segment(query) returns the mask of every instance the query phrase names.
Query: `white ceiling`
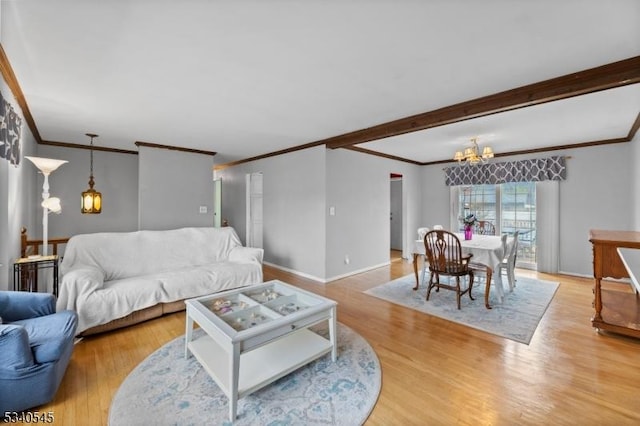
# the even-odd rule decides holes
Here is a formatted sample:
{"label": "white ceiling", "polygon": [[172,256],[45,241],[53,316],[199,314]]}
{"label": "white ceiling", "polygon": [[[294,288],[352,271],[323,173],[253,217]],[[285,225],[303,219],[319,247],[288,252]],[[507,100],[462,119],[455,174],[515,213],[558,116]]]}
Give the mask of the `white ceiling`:
{"label": "white ceiling", "polygon": [[[367,0],[160,0],[100,1],[2,0],[0,39],[43,140],[87,144],[86,132],[98,132],[97,146],[135,150],[135,140],[218,152],[216,164],[282,150],[491,94],[640,55],[640,1],[618,0],[614,4],[598,0],[482,0]],[[489,142],[497,153],[625,137],[640,111],[640,84],[636,84],[361,144],[360,147],[421,162],[446,160],[478,135],[481,145]]]}

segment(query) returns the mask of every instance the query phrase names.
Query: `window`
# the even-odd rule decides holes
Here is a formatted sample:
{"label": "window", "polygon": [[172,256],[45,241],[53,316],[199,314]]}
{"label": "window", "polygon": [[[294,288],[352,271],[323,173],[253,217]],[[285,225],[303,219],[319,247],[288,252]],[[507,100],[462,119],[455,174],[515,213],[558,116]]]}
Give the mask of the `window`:
{"label": "window", "polygon": [[[462,217],[474,212],[479,220],[485,220],[493,222],[497,226],[496,217],[499,217],[497,213],[497,185],[472,185],[470,186],[461,186],[459,193],[459,213],[458,217]],[[462,224],[459,224],[462,231]]]}
{"label": "window", "polygon": [[513,234],[515,230],[519,230],[519,247],[517,257],[519,267],[536,269],[536,186],[534,182],[517,182],[497,185],[465,185],[455,187],[457,191],[454,222],[462,230],[459,218],[471,213],[475,213],[479,220],[487,220],[493,222],[496,228],[496,234],[500,235],[504,233]]}

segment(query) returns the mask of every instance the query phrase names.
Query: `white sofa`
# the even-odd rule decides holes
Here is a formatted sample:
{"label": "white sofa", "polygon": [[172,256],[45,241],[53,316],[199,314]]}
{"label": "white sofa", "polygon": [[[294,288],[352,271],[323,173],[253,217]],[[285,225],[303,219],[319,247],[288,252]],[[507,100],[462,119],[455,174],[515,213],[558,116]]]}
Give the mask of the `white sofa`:
{"label": "white sofa", "polygon": [[139,322],[170,312],[184,309],[184,299],[196,297],[224,290],[262,282],[262,249],[243,247],[234,229],[227,228],[185,228],[161,231],[111,232],[78,235],[71,237],[66,247],[60,267],[61,278],[57,303],[57,310],[69,309],[78,312],[78,334],[86,335],[109,330]]}

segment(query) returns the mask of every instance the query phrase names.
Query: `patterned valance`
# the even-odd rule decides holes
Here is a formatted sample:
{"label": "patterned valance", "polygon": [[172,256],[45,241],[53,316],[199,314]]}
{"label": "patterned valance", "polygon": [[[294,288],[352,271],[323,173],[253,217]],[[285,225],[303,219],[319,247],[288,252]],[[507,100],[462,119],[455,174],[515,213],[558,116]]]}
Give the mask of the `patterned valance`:
{"label": "patterned valance", "polygon": [[497,184],[513,182],[532,182],[548,180],[566,180],[566,169],[565,158],[561,156],[555,156],[553,157],[536,159],[512,161],[474,165],[470,165],[464,164],[456,166],[445,168],[445,182],[447,186],[464,185]]}
{"label": "patterned valance", "polygon": [[19,165],[20,159],[20,138],[22,121],[11,105],[5,100],[0,92],[0,158],[5,159],[15,166]]}

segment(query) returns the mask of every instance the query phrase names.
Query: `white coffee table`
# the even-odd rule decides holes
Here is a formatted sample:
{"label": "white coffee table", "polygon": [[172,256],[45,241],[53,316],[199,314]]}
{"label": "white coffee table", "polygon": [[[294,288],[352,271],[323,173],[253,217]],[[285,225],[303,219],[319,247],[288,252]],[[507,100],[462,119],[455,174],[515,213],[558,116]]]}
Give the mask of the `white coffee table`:
{"label": "white coffee table", "polygon": [[[238,399],[244,397],[320,357],[330,352],[334,363],[337,357],[336,334],[337,302],[275,280],[262,284],[249,286],[192,299],[186,300],[186,321],[185,358],[191,352],[229,399],[229,417],[232,422],[236,419]],[[328,320],[329,330],[329,340],[315,333],[308,327]],[[196,321],[205,332],[201,337],[193,340],[193,325]]]}

